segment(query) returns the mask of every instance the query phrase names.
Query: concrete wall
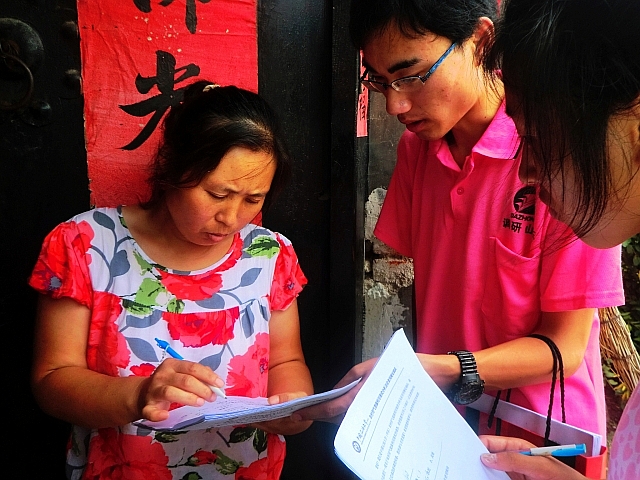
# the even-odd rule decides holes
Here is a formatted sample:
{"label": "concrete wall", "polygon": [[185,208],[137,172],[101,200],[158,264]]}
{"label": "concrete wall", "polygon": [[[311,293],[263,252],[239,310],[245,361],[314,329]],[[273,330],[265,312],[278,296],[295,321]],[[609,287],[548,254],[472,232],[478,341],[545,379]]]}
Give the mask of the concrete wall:
{"label": "concrete wall", "polygon": [[411,259],[402,256],[374,237],[373,231],[380,212],[395,163],[398,141],[405,127],[398,122],[397,118],[386,113],[384,96],[377,94],[369,94],[369,131],[368,198],[365,204],[365,251],[366,251],[364,288],[364,317],[362,359],[365,360],[379,355],[393,332],[400,328],[404,328],[411,342],[413,338],[413,264]]}

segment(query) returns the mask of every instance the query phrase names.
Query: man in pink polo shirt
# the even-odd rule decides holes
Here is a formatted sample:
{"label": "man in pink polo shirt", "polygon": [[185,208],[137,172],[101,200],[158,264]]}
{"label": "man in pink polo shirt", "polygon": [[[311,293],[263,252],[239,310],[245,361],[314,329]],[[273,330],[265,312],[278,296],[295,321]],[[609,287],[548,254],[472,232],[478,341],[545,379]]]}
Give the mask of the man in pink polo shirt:
{"label": "man in pink polo shirt", "polygon": [[[366,70],[360,82],[372,92],[385,95],[387,112],[407,126],[398,146],[398,158],[375,234],[392,248],[414,260],[418,356],[426,371],[457,404],[471,403],[484,391],[510,390],[510,401],[546,415],[549,407],[553,360],[551,347],[558,347],[564,364],[567,423],[606,435],[604,392],[600,359],[598,307],[624,304],[619,249],[596,250],[579,241],[565,225],[554,220],[538,196],[537,187],[523,183],[518,176],[518,135],[511,119],[504,112],[502,82],[481,69],[483,48],[492,31],[496,0],[352,0],[350,31],[356,47],[361,49]],[[304,418],[329,419],[345,411],[351,399],[347,397],[299,415]],[[338,385],[368,373],[375,362],[369,361],[354,367]],[[560,388],[556,388],[553,418],[561,418]]]}

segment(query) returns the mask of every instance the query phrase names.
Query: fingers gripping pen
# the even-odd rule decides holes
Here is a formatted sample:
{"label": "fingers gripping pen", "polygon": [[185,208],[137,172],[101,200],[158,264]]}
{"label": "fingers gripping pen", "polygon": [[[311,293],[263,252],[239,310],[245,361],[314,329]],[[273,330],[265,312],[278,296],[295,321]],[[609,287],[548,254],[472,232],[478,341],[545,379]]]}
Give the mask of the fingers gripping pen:
{"label": "fingers gripping pen", "polygon": [[[155,340],[159,347],[163,350],[173,358],[181,360],[185,359],[171,347],[168,342],[155,338]],[[226,399],[227,397],[223,389],[218,387],[209,385],[209,386],[214,393],[221,398]]]}

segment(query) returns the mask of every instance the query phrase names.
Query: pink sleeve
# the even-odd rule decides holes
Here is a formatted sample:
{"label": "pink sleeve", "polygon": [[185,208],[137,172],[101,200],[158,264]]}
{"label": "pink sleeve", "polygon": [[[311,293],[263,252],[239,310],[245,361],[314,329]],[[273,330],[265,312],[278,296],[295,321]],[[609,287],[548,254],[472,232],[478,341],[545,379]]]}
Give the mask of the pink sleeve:
{"label": "pink sleeve", "polygon": [[[540,279],[541,310],[549,312],[569,311],[585,308],[600,308],[625,304],[621,265],[621,246],[608,249],[598,249],[590,247],[573,236],[573,241],[563,243],[564,247],[560,248],[553,244],[553,235],[547,235],[551,242],[543,254]],[[552,219],[549,226],[549,231],[560,230]]]}
{"label": "pink sleeve", "polygon": [[397,153],[397,160],[379,218],[374,229],[375,236],[383,242],[404,256],[412,257],[411,227],[412,223],[412,196],[415,173],[415,166],[411,161],[417,157],[417,152],[413,151],[410,139],[405,132],[400,140]]}
{"label": "pink sleeve", "polygon": [[272,311],[287,309],[298,295],[306,284],[307,280],[299,265],[297,256],[290,242],[283,236],[276,234],[280,247],[275,267],[273,280],[270,293],[270,306]]}
{"label": "pink sleeve", "polygon": [[68,297],[89,308],[92,306],[92,289],[88,265],[92,259],[87,253],[94,235],[91,227],[86,221],[78,222],[70,221],[58,225],[45,239],[38,259],[29,280],[29,285],[41,293],[55,298]]}

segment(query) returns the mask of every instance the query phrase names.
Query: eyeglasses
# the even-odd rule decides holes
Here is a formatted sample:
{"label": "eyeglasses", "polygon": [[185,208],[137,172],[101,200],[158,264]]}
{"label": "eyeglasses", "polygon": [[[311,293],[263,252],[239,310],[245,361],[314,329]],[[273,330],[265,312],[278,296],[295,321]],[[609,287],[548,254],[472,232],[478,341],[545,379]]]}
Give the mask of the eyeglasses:
{"label": "eyeglasses", "polygon": [[390,87],[399,92],[411,93],[418,90],[436,70],[448,55],[449,55],[456,45],[455,41],[423,76],[418,75],[414,76],[408,76],[397,79],[388,84],[386,83],[371,79],[365,78],[370,74],[366,70],[360,79],[360,83],[368,89],[375,92],[383,93]]}

